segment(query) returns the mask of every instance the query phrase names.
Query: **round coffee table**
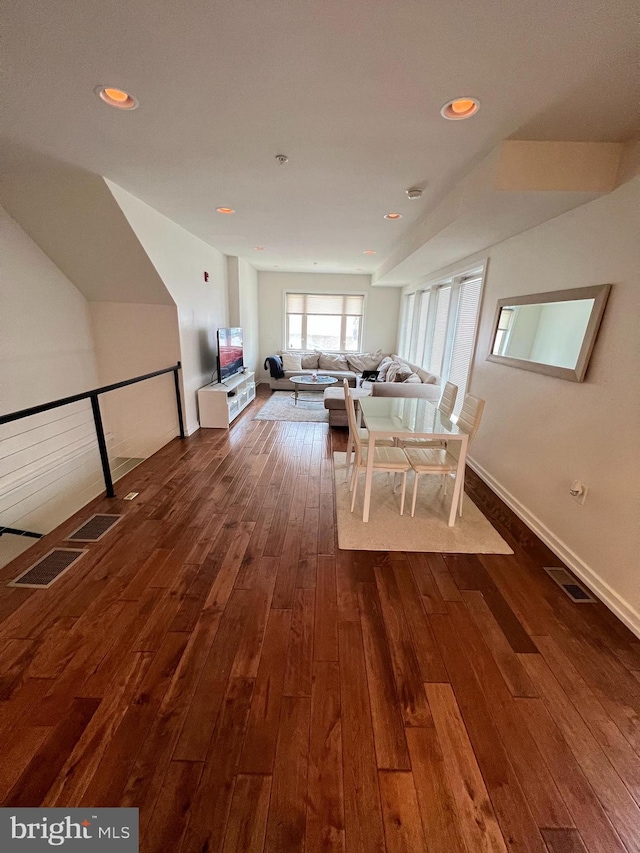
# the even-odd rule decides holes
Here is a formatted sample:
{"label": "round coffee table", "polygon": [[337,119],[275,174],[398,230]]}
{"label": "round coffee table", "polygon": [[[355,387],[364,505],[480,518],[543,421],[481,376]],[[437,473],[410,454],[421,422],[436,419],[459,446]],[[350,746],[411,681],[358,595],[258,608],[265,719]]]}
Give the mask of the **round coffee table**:
{"label": "round coffee table", "polygon": [[299,394],[299,386],[305,386],[310,389],[322,390],[338,382],[338,379],[330,376],[318,374],[315,379],[310,375],[299,375],[290,377],[290,380],[294,385],[295,390],[292,396],[294,400],[294,405],[297,405],[298,398],[305,402],[323,402],[323,397],[317,395],[308,395],[302,398]]}

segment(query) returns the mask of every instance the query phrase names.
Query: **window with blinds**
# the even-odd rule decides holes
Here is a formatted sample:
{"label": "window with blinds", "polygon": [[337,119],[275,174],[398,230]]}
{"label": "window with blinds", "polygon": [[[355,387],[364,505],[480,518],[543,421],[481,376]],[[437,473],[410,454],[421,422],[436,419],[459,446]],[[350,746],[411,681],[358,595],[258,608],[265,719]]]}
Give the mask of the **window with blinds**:
{"label": "window with blinds", "polygon": [[413,313],[415,301],[415,293],[410,293],[404,297],[402,315],[398,345],[398,354],[404,358],[408,358],[412,334],[413,318]]}
{"label": "window with blinds", "polygon": [[363,294],[286,293],[286,348],[292,350],[311,350],[356,352],[361,349],[362,325],[364,306],[364,298]]}
{"label": "window with blinds", "polygon": [[430,339],[427,343],[423,364],[429,372],[439,376],[443,376],[443,361],[447,339],[447,335],[451,294],[451,285],[436,288],[432,294],[434,298],[433,319]]}
{"label": "window with blinds", "polygon": [[435,284],[428,288],[405,296],[400,333],[399,354],[440,377],[442,382],[450,381],[459,387],[455,410],[457,415],[462,405],[468,384],[476,332],[482,285],[482,272],[475,272],[464,276],[457,276]]}
{"label": "window with blinds", "polygon": [[458,386],[458,392],[454,409],[454,414],[458,414],[461,408],[467,388],[476,330],[481,291],[482,278],[478,277],[470,280],[463,280],[460,284],[454,320],[453,336],[452,340],[447,380]]}
{"label": "window with blinds", "polygon": [[410,350],[410,362],[421,364],[423,360],[426,340],[429,311],[430,291],[426,290],[419,293],[415,333],[414,333]]}

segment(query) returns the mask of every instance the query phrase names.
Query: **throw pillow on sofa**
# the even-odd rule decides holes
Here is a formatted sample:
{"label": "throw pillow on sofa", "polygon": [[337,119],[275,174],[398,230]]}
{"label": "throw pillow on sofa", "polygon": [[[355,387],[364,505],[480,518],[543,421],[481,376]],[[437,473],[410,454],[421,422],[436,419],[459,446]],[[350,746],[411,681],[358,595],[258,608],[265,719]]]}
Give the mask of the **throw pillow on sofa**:
{"label": "throw pillow on sofa", "polygon": [[319,369],[323,370],[340,371],[348,371],[349,369],[347,359],[345,356],[337,354],[331,354],[321,353],[319,357]]}
{"label": "throw pillow on sofa", "polygon": [[422,381],[417,373],[411,372],[407,377],[402,380],[405,383],[418,384],[422,384]]}
{"label": "throw pillow on sofa", "polygon": [[391,382],[402,381],[402,379],[397,379],[398,375],[401,371],[406,373],[407,376],[411,371],[410,369],[403,366],[399,361],[393,360],[389,366],[386,373],[386,381]]}
{"label": "throw pillow on sofa", "polygon": [[377,381],[379,382],[383,382],[387,381],[387,375],[389,368],[393,362],[393,359],[388,356],[382,360],[378,366],[379,375]]}
{"label": "throw pillow on sofa", "polygon": [[366,370],[377,370],[382,358],[382,350],[376,352],[349,354],[347,358],[350,368],[357,373],[361,373]]}
{"label": "throw pillow on sofa", "polygon": [[314,352],[302,352],[301,355],[301,363],[302,369],[310,369],[314,370],[318,369],[319,365],[319,358],[318,353]]}
{"label": "throw pillow on sofa", "polygon": [[301,358],[300,354],[284,352],[281,357],[284,371],[298,371],[302,369]]}

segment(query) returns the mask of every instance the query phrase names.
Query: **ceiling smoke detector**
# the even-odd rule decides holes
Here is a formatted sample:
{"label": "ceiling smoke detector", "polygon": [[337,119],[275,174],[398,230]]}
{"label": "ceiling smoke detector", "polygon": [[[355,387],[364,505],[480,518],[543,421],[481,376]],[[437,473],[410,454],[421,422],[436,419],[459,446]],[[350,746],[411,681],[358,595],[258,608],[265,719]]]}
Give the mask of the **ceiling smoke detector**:
{"label": "ceiling smoke detector", "polygon": [[287,163],[288,163],[289,159],[286,155],[282,154],[278,154],[274,156],[276,160],[279,165],[283,165]]}
{"label": "ceiling smoke detector", "polygon": [[420,199],[422,195],[422,189],[418,188],[411,188],[405,191],[408,199],[413,200]]}

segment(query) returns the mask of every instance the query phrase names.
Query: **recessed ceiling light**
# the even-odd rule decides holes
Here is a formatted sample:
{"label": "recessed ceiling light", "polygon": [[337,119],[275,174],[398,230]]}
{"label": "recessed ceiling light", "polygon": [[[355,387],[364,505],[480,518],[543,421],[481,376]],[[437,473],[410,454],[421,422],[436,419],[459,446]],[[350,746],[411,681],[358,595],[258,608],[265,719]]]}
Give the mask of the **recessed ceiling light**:
{"label": "recessed ceiling light", "polygon": [[411,188],[405,191],[407,196],[410,200],[416,200],[421,198],[423,190],[419,188]]}
{"label": "recessed ceiling light", "polygon": [[376,250],[372,250],[368,249],[370,250],[364,250],[363,254],[370,255],[374,255],[376,254]]}
{"label": "recessed ceiling light", "polygon": [[255,250],[261,251],[265,250],[265,247],[263,246],[254,246]]}
{"label": "recessed ceiling light", "polygon": [[233,209],[225,207],[217,207],[216,210],[218,213],[225,214],[234,214],[236,211]]}
{"label": "recessed ceiling light", "polygon": [[113,87],[100,85],[94,88],[94,92],[106,103],[116,108],[124,110],[132,110],[138,108],[138,101],[132,96],[123,90]]}
{"label": "recessed ceiling light", "polygon": [[384,215],[384,218],[388,220],[398,220],[402,218],[402,214],[396,212],[392,212]]}
{"label": "recessed ceiling light", "polygon": [[450,120],[460,120],[468,118],[476,114],[480,107],[480,102],[476,98],[466,96],[453,99],[444,104],[440,112],[443,117]]}

